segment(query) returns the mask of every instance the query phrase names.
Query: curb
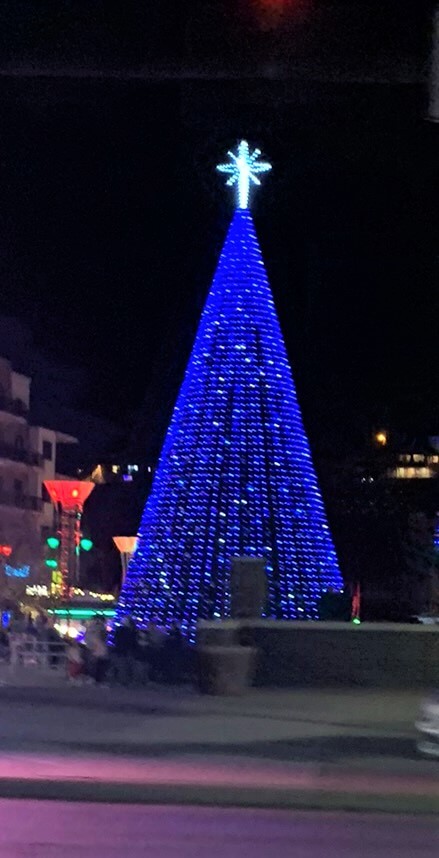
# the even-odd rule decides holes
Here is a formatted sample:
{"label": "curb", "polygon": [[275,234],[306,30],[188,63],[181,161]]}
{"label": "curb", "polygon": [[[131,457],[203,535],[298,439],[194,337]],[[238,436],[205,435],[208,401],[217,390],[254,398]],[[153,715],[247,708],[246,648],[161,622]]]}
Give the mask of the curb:
{"label": "curb", "polygon": [[112,783],[92,780],[29,780],[1,778],[0,783],[0,798],[51,800],[57,801],[160,805],[180,805],[300,810],[343,811],[379,813],[393,813],[417,815],[437,815],[439,802],[437,795],[423,794],[348,792],[318,789],[254,788],[231,786],[225,788],[207,784],[138,784],[118,782]]}

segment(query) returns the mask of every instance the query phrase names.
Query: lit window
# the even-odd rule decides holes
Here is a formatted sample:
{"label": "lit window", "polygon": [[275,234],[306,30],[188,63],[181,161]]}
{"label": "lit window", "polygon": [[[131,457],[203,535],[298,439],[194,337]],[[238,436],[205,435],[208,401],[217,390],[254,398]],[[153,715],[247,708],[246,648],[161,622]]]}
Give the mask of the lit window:
{"label": "lit window", "polygon": [[120,470],[120,466],[116,465],[112,465],[112,473],[114,474],[118,474]]}
{"label": "lit window", "polygon": [[428,462],[431,464],[435,464],[439,463],[439,456],[435,455],[433,455],[428,458]]}
{"label": "lit window", "polygon": [[416,463],[424,462],[425,458],[426,457],[422,454],[414,454],[413,457],[413,461]]}
{"label": "lit window", "polygon": [[391,475],[397,478],[408,479],[416,478],[414,479],[423,479],[430,478],[434,475],[430,468],[426,467],[397,467]]}

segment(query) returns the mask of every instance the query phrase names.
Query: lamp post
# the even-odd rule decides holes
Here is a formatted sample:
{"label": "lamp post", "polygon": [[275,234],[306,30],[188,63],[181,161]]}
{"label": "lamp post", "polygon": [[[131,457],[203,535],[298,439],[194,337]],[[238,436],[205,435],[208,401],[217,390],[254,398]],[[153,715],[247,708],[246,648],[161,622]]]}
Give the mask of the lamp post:
{"label": "lamp post", "polygon": [[91,481],[69,480],[58,480],[45,480],[44,484],[57,511],[59,517],[60,551],[61,593],[63,598],[68,599],[73,579],[77,583],[79,567],[79,549],[81,537],[81,520],[84,504],[94,488],[95,484]]}
{"label": "lamp post", "polygon": [[427,118],[432,122],[439,123],[439,2],[435,8],[433,19],[432,36],[430,65],[429,84],[429,95],[428,114]]}
{"label": "lamp post", "polygon": [[137,536],[114,536],[113,540],[121,555],[122,573],[122,580],[121,584],[123,585],[125,578],[129,562],[136,549],[137,543]]}

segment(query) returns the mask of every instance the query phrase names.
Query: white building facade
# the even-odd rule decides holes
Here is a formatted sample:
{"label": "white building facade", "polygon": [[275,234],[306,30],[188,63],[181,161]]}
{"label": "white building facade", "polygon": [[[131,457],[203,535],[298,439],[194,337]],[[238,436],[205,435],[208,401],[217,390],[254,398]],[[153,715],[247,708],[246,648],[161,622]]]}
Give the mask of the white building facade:
{"label": "white building facade", "polygon": [[76,438],[44,427],[29,424],[29,413],[31,378],[15,371],[8,360],[0,357],[0,573],[3,590],[20,582],[32,583],[42,581],[45,574],[43,556],[45,537],[54,527],[54,509],[44,489],[44,480],[56,478],[56,453],[59,444],[78,443]]}

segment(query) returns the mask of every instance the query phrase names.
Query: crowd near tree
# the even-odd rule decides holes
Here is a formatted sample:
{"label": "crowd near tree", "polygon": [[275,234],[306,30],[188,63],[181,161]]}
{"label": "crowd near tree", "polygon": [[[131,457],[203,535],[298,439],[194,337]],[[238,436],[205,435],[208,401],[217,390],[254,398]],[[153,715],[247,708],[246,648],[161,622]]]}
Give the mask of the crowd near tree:
{"label": "crowd near tree", "polygon": [[179,683],[185,679],[190,671],[191,649],[185,640],[177,622],[173,623],[169,630],[162,629],[157,619],[152,619],[144,628],[138,628],[132,617],[126,617],[111,637],[105,618],[98,614],[88,622],[83,636],[76,638],[62,637],[48,618],[40,615],[35,620],[30,616],[19,614],[11,618],[7,626],[0,629],[0,660],[9,663],[12,669],[21,664],[37,663],[55,669],[65,664],[67,680],[73,684],[94,684],[100,686],[141,686],[151,682]]}

